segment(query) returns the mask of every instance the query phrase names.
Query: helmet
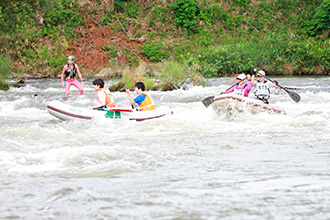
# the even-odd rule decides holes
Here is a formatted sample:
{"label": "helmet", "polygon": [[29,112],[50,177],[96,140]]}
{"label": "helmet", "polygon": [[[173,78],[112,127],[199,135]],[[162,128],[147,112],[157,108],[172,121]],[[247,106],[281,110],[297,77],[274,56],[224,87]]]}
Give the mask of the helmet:
{"label": "helmet", "polygon": [[246,78],[246,75],[244,74],[240,74],[239,77],[238,75],[236,79],[242,80]]}
{"label": "helmet", "polygon": [[257,76],[266,76],[265,72],[261,70],[260,71],[259,70],[257,74],[259,75]]}
{"label": "helmet", "polygon": [[69,60],[75,61],[75,57],[73,56],[69,56],[68,59]]}

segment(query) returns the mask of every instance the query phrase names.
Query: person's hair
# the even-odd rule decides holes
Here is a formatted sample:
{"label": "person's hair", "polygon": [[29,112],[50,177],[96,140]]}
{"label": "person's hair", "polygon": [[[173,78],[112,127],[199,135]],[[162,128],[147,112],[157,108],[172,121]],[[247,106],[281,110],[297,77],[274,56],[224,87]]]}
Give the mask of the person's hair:
{"label": "person's hair", "polygon": [[135,84],[135,88],[136,86],[137,88],[143,90],[141,91],[145,91],[145,86],[143,82],[138,82]]}
{"label": "person's hair", "polygon": [[104,82],[101,78],[97,78],[92,82],[94,86],[95,85],[100,85],[100,88],[103,88],[104,86]]}

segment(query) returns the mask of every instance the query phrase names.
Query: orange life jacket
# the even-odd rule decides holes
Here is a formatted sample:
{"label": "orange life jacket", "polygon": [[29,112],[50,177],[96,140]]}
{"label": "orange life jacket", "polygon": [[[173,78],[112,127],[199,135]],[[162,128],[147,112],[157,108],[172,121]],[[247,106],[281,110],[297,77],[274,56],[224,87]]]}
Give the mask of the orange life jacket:
{"label": "orange life jacket", "polygon": [[[101,88],[101,91],[105,93],[106,101],[105,105],[108,107],[116,107],[116,106],[111,94],[107,92],[109,91],[105,88]],[[98,100],[99,102],[104,101],[99,99],[99,95],[97,95]]]}
{"label": "orange life jacket", "polygon": [[143,102],[138,106],[139,108],[139,110],[143,111],[152,110],[156,109],[156,107],[153,102],[149,95],[145,92],[142,92],[142,94],[144,94],[146,96]]}

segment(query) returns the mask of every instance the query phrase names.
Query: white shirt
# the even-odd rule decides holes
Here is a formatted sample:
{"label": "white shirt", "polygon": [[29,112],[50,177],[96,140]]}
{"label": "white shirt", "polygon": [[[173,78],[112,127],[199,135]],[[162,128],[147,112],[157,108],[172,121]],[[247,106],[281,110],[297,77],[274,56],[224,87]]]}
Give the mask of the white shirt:
{"label": "white shirt", "polygon": [[269,93],[270,95],[269,89],[275,86],[272,82],[268,81],[267,81],[263,83],[261,82],[257,82],[256,87],[255,95],[258,97],[262,97],[269,98]]}
{"label": "white shirt", "polygon": [[101,104],[102,103],[106,103],[106,97],[105,92],[101,90],[100,92],[99,90],[97,94],[98,100]]}

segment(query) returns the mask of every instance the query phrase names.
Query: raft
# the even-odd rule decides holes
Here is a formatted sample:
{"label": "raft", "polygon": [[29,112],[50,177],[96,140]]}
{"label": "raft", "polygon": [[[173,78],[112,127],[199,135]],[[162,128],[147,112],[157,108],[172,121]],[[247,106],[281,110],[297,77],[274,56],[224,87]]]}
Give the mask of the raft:
{"label": "raft", "polygon": [[50,114],[55,117],[65,121],[75,120],[73,119],[91,120],[97,118],[120,119],[126,119],[130,120],[141,121],[153,119],[163,117],[163,116],[173,114],[170,108],[166,107],[158,107],[154,110],[144,111],[137,111],[136,109],[124,108],[113,108],[105,110],[91,110],[87,108],[76,107],[69,105],[57,100],[51,102],[47,105],[47,109]]}
{"label": "raft", "polygon": [[261,112],[266,112],[271,113],[282,114],[286,115],[286,112],[282,109],[277,107],[270,104],[266,104],[260,100],[254,99],[247,97],[237,95],[233,93],[227,93],[229,94],[224,94],[214,97],[212,104],[213,109],[220,113],[223,112],[225,113],[234,111],[239,112],[248,111],[254,114]]}

